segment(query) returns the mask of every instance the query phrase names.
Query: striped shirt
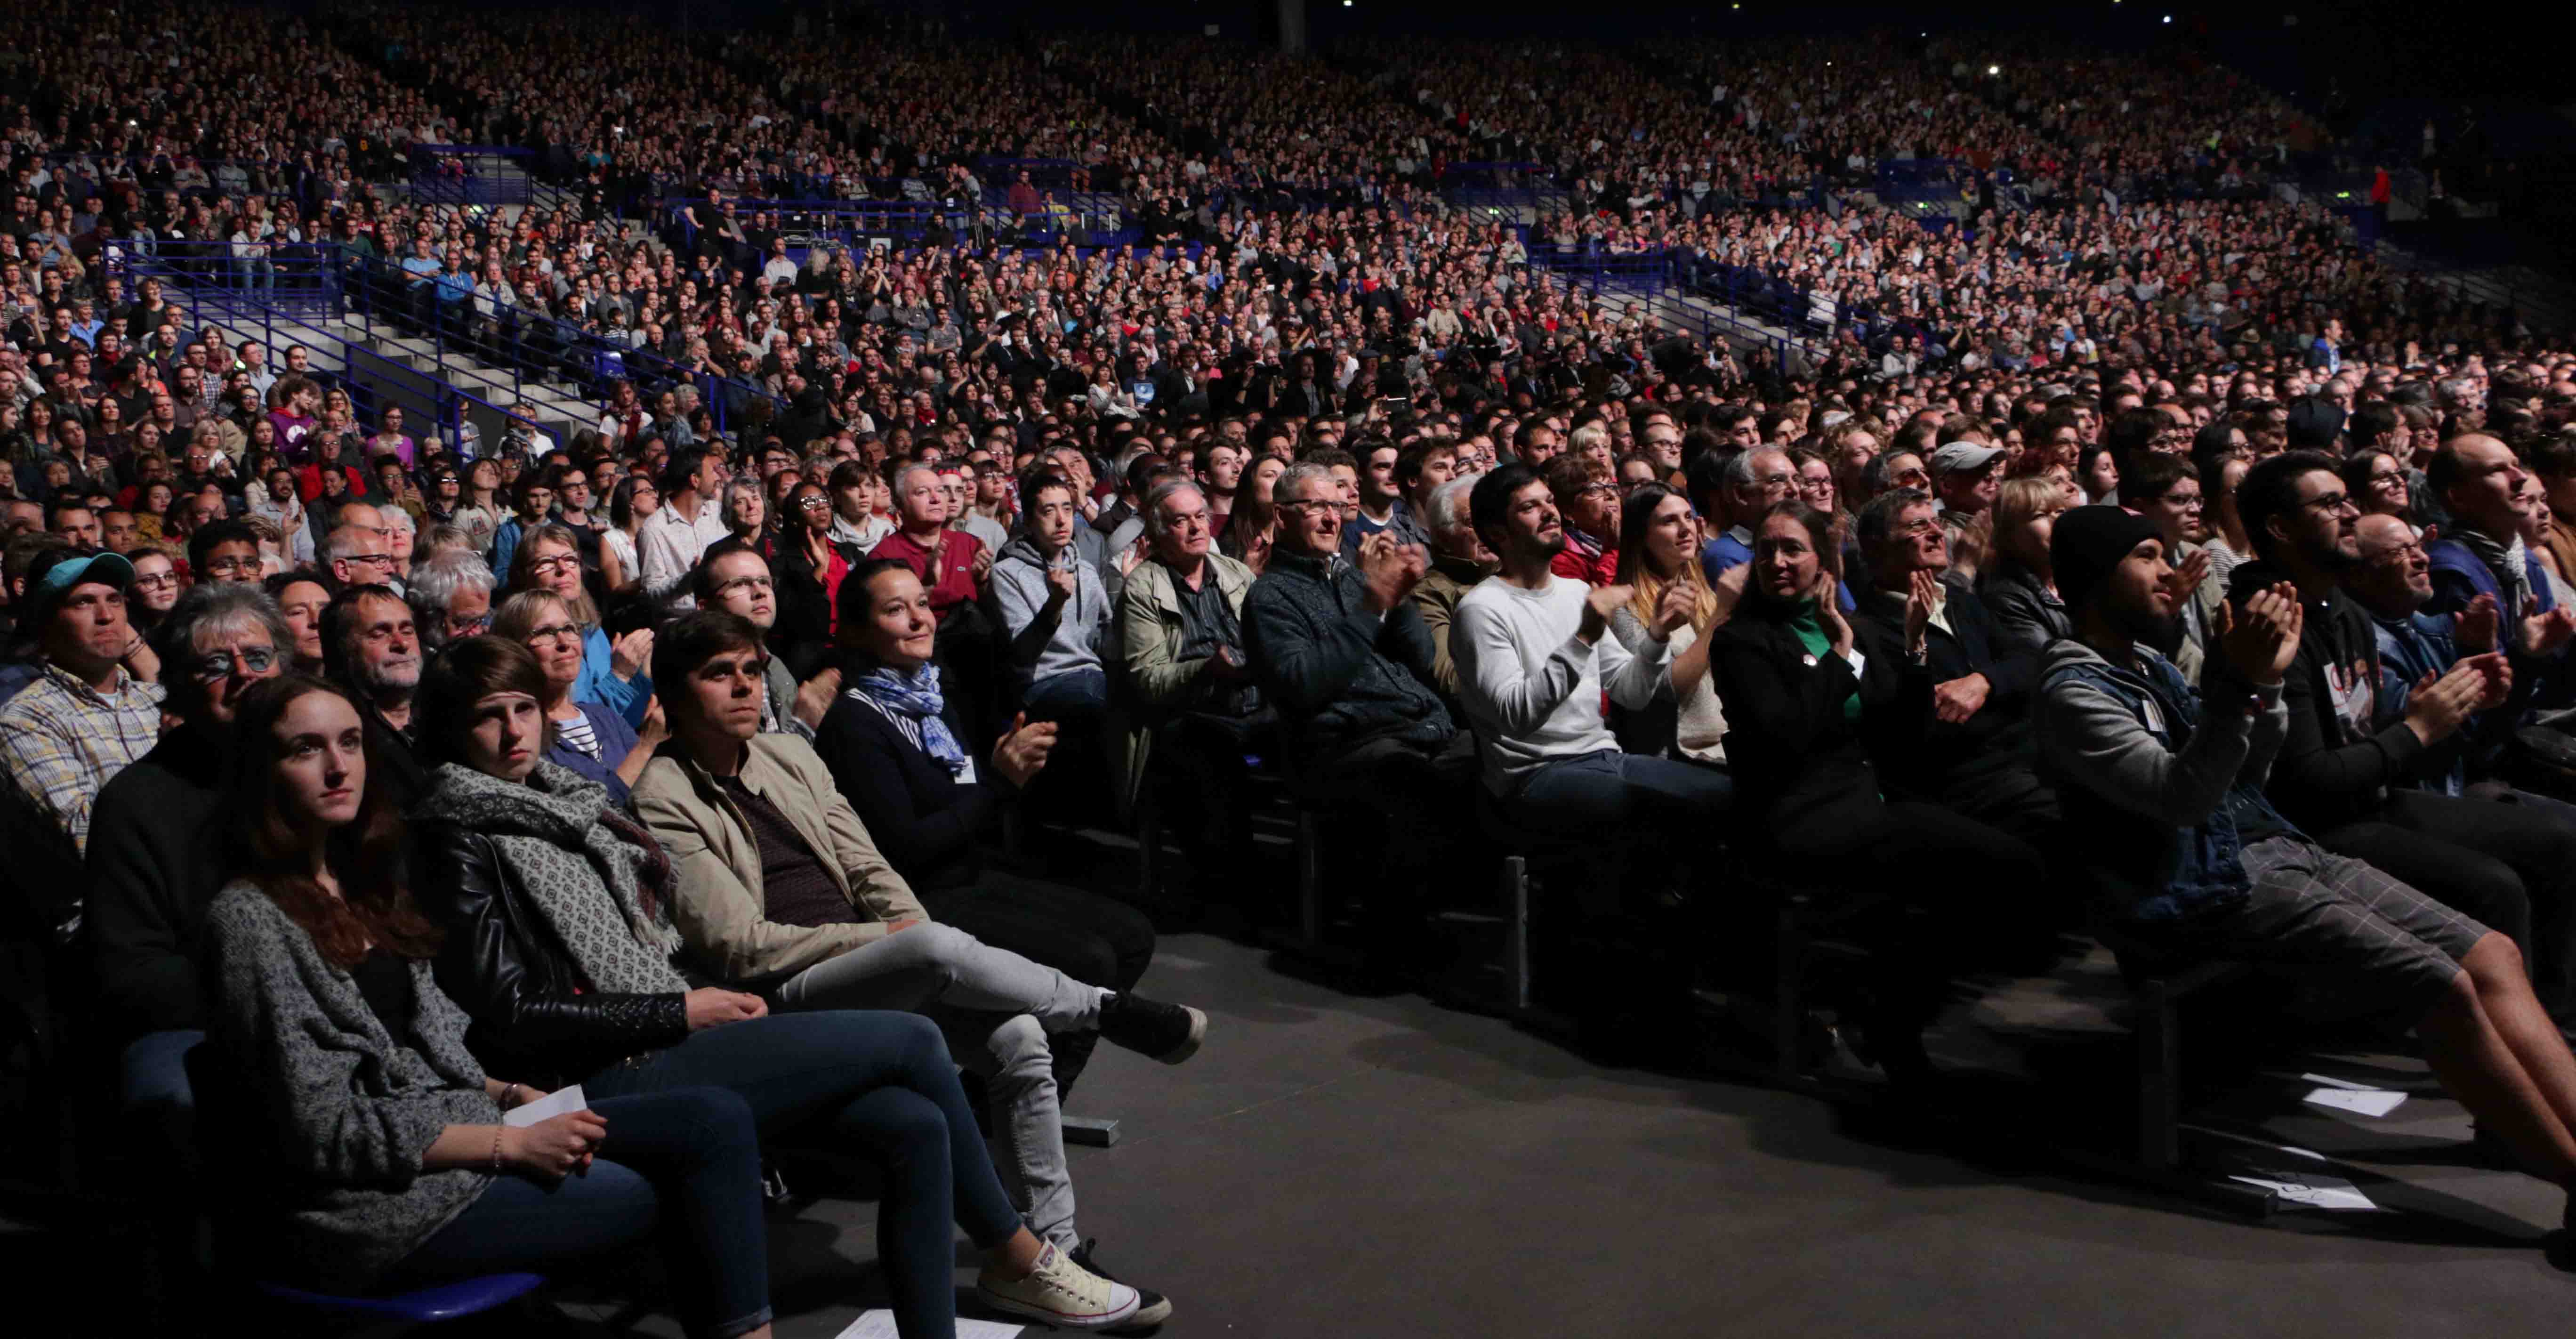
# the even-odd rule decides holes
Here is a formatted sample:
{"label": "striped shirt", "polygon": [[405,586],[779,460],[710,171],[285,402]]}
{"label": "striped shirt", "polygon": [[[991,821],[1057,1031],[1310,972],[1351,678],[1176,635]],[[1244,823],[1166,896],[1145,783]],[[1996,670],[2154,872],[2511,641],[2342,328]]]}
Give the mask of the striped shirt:
{"label": "striped shirt", "polygon": [[558,742],[592,759],[601,759],[602,754],[600,742],[587,714],[576,710],[572,716],[554,720]]}

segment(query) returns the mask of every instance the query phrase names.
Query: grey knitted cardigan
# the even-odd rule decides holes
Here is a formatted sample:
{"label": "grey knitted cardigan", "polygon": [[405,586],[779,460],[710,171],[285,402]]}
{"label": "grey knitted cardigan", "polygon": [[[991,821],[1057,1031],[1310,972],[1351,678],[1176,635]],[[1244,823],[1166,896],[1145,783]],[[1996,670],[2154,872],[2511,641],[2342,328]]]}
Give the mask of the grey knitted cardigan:
{"label": "grey knitted cardigan", "polygon": [[394,1042],[349,976],[324,958],[310,936],[254,884],[237,879],[211,904],[206,923],[209,980],[216,994],[210,1036],[226,1066],[254,1105],[241,1122],[266,1128],[275,1182],[262,1232],[239,1233],[263,1278],[331,1293],[359,1293],[477,1200],[494,1178],[484,1171],[423,1171],[423,1156],[447,1125],[499,1125],[499,1107],[484,1089],[484,1072],[464,1046],[468,1016],[436,987],[427,961],[411,963],[418,1051]]}

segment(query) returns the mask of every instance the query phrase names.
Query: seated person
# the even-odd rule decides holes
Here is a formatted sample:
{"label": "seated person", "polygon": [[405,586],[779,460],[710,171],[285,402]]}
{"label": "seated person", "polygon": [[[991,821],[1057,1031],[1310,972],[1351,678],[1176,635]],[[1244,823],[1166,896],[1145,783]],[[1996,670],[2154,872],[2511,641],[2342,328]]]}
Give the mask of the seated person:
{"label": "seated person", "polygon": [[1989,555],[1974,584],[1978,597],[1994,620],[1994,648],[1999,655],[2037,658],[2048,644],[2071,633],[2071,623],[2055,589],[2047,562],[2049,528],[2055,516],[2066,509],[2063,491],[2047,478],[2027,478],[2004,482],[1991,512],[1993,527]]}
{"label": "seated person", "polygon": [[2295,450],[2256,463],[2238,488],[2238,507],[2256,553],[2229,578],[2238,591],[2286,579],[2296,587],[2304,612],[2298,650],[2285,679],[2288,728],[2265,789],[2282,813],[2323,849],[2359,860],[2508,936],[2521,948],[2540,998],[2565,1025],[2576,1021],[2576,828],[2562,806],[2449,797],[2398,783],[2443,774],[2467,746],[2462,729],[2474,712],[2503,706],[2511,677],[2503,654],[2492,652],[2450,665],[2412,694],[2403,717],[2377,726],[2378,645],[2368,614],[2338,586],[2338,577],[2359,563],[2358,514],[2332,456]]}
{"label": "seated person", "polygon": [[340,1295],[399,1289],[598,1256],[658,1235],[679,1316],[690,1335],[761,1338],[771,1333],[761,1172],[752,1113],[739,1095],[697,1085],[623,1096],[586,1093],[591,1106],[519,1128],[503,1125],[503,1111],[547,1095],[542,1089],[489,1076],[465,1043],[469,1019],[436,985],[429,963],[442,938],[410,898],[396,854],[401,828],[383,790],[369,785],[368,746],[355,703],[336,688],[296,675],[261,683],[237,700],[242,744],[229,771],[234,877],[206,912],[211,1033],[223,1092],[205,1093],[209,1132],[222,1131],[225,1168],[257,1188],[221,1201],[252,1230],[225,1233],[259,1278]]}
{"label": "seated person", "polygon": [[[692,960],[718,978],[762,989],[784,1010],[887,1009],[923,1012],[941,1024],[960,1063],[991,1081],[991,1118],[1012,1198],[1040,1236],[1071,1252],[1080,1251],[1048,1036],[1092,1032],[1171,1064],[1189,1058],[1205,1033],[1203,1012],[1089,985],[930,919],[899,875],[885,862],[811,746],[790,736],[758,733],[762,651],[756,629],[731,614],[701,611],[672,624],[656,649],[656,680],[673,690],[676,746],[655,760],[636,796],[637,810],[673,863],[681,892],[673,913]],[[932,637],[924,595],[917,638]]]}
{"label": "seated person", "polygon": [[1829,519],[1801,502],[1776,505],[1754,531],[1753,577],[1733,617],[1711,636],[1710,667],[1729,712],[1728,754],[1741,794],[1760,800],[1737,808],[1748,849],[1771,860],[1791,878],[1824,886],[1824,920],[1878,946],[1870,995],[1855,1012],[1875,1056],[1894,1075],[1919,1074],[1928,1067],[1919,1036],[1937,1012],[1947,974],[1979,948],[1991,927],[1978,908],[1955,900],[1927,909],[1921,900],[1971,888],[1970,883],[1924,879],[1926,869],[1977,870],[1976,888],[2033,888],[2043,883],[2043,861],[2028,844],[1936,804],[1884,796],[1873,753],[1884,758],[1896,742],[1920,737],[1934,705],[1926,642],[1936,596],[1931,572],[1915,572],[1895,639],[1841,614],[1836,582],[1821,561],[1836,539]]}
{"label": "seated person", "polygon": [[1135,1290],[1099,1278],[1029,1232],[998,1180],[936,1026],[912,1015],[854,1009],[772,1016],[760,995],[693,985],[678,964],[686,948],[671,918],[677,878],[669,854],[598,785],[545,760],[544,675],[523,645],[487,635],[445,651],[421,677],[418,735],[433,781],[413,814],[414,888],[445,937],[437,962],[438,987],[473,1019],[465,1038],[478,1060],[549,1087],[578,1082],[591,1100],[706,1086],[726,1087],[748,1102],[763,1138],[810,1133],[879,1161],[889,1181],[878,1234],[900,1330],[941,1334],[953,1319],[951,1214],[986,1254],[979,1289],[989,1304],[1056,1324],[1093,1329],[1126,1322],[1140,1306]]}
{"label": "seated person", "polygon": [[[1148,493],[1143,510],[1151,556],[1132,571],[1120,594],[1117,645],[1123,650],[1123,687],[1133,718],[1120,782],[1122,806],[1132,809],[1147,778],[1148,761],[1166,761],[1174,783],[1165,789],[1186,810],[1173,825],[1203,876],[1245,869],[1252,852],[1245,757],[1269,749],[1276,721],[1252,680],[1241,620],[1243,602],[1255,578],[1249,568],[1212,550],[1208,503],[1198,484],[1169,480]],[[1158,737],[1172,745],[1167,753],[1157,747]]]}
{"label": "seated person", "polygon": [[[1998,653],[1994,621],[1977,595],[1963,584],[1935,580],[1928,590],[1933,606],[1925,635],[1927,668],[1933,680],[1933,714],[1921,738],[1894,746],[1885,759],[1890,788],[1911,798],[1944,805],[2046,850],[2062,829],[2057,797],[2035,776],[2036,754],[2026,721],[2030,693],[2036,684],[2036,655]],[[1930,497],[1909,488],[1882,493],[1860,512],[1855,527],[1871,585],[1859,598],[1858,620],[1892,643],[1900,641],[1917,573],[1941,574],[1949,568],[1948,529],[1938,523]]]}
{"label": "seated person", "polygon": [[[985,756],[970,757],[939,666],[929,659],[934,634],[922,622],[921,586],[902,565],[863,561],[842,586],[841,634],[848,659],[842,694],[818,728],[815,747],[847,802],[877,839],[892,868],[937,920],[1092,986],[1130,990],[1151,962],[1155,941],[1152,925],[1139,912],[1106,897],[989,866],[981,852],[996,840],[1005,788],[1021,789],[1048,764],[1057,726],[1019,720]],[[1058,1083],[1068,1087],[1090,1050],[1090,1033],[1060,1039]]]}
{"label": "seated person", "polygon": [[1725,773],[1619,749],[1602,718],[1603,697],[1635,711],[1651,704],[1660,686],[1706,675],[1706,642],[1698,642],[1674,664],[1668,638],[1694,614],[1693,587],[1668,583],[1637,654],[1608,632],[1609,616],[1627,605],[1634,592],[1616,585],[1589,585],[1551,570],[1568,540],[1549,482],[1516,461],[1479,478],[1470,505],[1479,536],[1501,561],[1496,575],[1467,592],[1458,609],[1451,637],[1464,701],[1483,754],[1483,783],[1512,825],[1561,837],[1601,836],[1622,852],[1694,832],[1727,805],[1733,787]]}
{"label": "seated person", "polygon": [[646,708],[642,730],[629,727],[622,715],[600,703],[576,701],[574,694],[584,665],[581,630],[559,595],[543,589],[520,592],[505,599],[491,621],[490,635],[523,645],[537,658],[548,690],[539,707],[552,728],[545,758],[607,788],[612,802],[625,806],[630,789],[669,732],[658,697]]}
{"label": "seated person", "polygon": [[[781,646],[777,625],[782,611],[781,592],[767,560],[752,548],[732,547],[705,558],[692,572],[689,583],[698,609],[721,609],[745,618],[761,631],[773,653],[767,663],[762,731],[792,733],[811,742],[814,730],[839,692],[841,670],[829,662],[838,656],[830,647]],[[816,663],[801,684],[789,661],[798,656]]]}
{"label": "seated person", "polygon": [[[1108,683],[1102,655],[1111,633],[1112,607],[1103,579],[1073,550],[1073,536],[1082,523],[1071,484],[1058,474],[1034,469],[1021,483],[1023,524],[994,563],[987,588],[1002,635],[1011,691],[1031,719],[1059,724],[1058,745],[1097,751],[1108,706]],[[1079,769],[1073,775],[1088,782],[1092,769]]]}
{"label": "seated person", "polygon": [[1445,844],[1422,835],[1465,832],[1470,824],[1463,783],[1473,764],[1472,741],[1457,729],[1432,685],[1433,651],[1418,606],[1408,597],[1428,569],[1428,554],[1378,535],[1352,561],[1341,558],[1342,491],[1329,465],[1308,461],[1292,466],[1273,487],[1281,520],[1275,551],[1245,599],[1243,617],[1247,658],[1264,699],[1280,713],[1282,748],[1302,791],[1367,813],[1391,835],[1344,846],[1377,871],[1380,886],[1424,888],[1457,875]]}
{"label": "seated person", "polygon": [[648,661],[653,638],[650,628],[637,627],[612,640],[585,582],[579,539],[568,526],[549,524],[531,530],[519,545],[517,559],[508,565],[510,593],[547,589],[561,598],[580,630],[583,644],[582,672],[573,694],[575,702],[603,704],[640,730],[653,694]]}
{"label": "seated person", "polygon": [[2147,641],[2179,612],[2155,523],[2113,506],[2071,509],[2052,532],[2052,562],[2079,633],[2053,646],[2043,664],[2034,722],[2045,770],[2087,841],[2100,921],[2164,967],[2223,957],[2270,965],[2416,1034],[2438,1079],[2537,1176],[2576,1186],[2576,1060],[2531,990],[2513,942],[2356,859],[2336,855],[2306,839],[2265,797],[2261,781],[2289,730],[2283,684],[2301,645],[2303,612],[2296,588],[2284,584],[2222,609],[2197,693]]}
{"label": "seated person", "polygon": [[[2197,467],[2187,458],[2170,452],[2138,452],[2122,468],[2118,488],[2119,504],[2155,520],[2180,584],[2191,592],[2170,642],[2172,660],[2188,681],[2196,681],[2205,656],[2209,624],[2225,594],[2225,581],[2212,571],[2214,561],[2202,543],[2209,537],[2206,500]],[[2047,536],[2038,536],[2038,546],[2044,550]]]}
{"label": "seated person", "polygon": [[1431,490],[1417,514],[1429,537],[1430,567],[1411,594],[1434,645],[1433,684],[1455,720],[1460,714],[1456,666],[1450,652],[1449,633],[1454,613],[1465,593],[1489,574],[1492,556],[1475,535],[1470,504],[1471,490],[1478,475],[1471,474],[1452,479]]}
{"label": "seated person", "polygon": [[1550,461],[1544,479],[1562,523],[1563,543],[1551,560],[1550,569],[1558,575],[1594,586],[1613,585],[1619,565],[1620,490],[1608,470],[1590,458],[1569,452]]}
{"label": "seated person", "polygon": [[480,556],[461,550],[450,550],[416,564],[403,594],[412,607],[424,651],[430,654],[456,640],[480,634],[490,627],[495,579]]}
{"label": "seated person", "polygon": [[190,589],[156,631],[168,692],[163,705],[180,723],[103,787],[94,806],[86,861],[89,889],[85,922],[94,970],[100,1040],[121,1046],[120,1095],[125,1108],[146,1123],[161,1152],[193,1170],[196,1150],[190,1119],[193,1107],[183,1056],[206,1036],[199,964],[206,910],[229,877],[218,819],[224,808],[234,712],[249,686],[283,673],[294,638],[272,601],[252,587],[209,582]]}
{"label": "seated person", "polygon": [[1684,495],[1661,482],[1639,486],[1624,502],[1618,584],[1634,591],[1627,605],[1611,614],[1610,630],[1635,655],[1652,636],[1648,623],[1662,606],[1668,590],[1685,587],[1692,612],[1688,620],[1669,634],[1676,665],[1659,686],[1659,705],[1671,714],[1657,725],[1669,724],[1669,739],[1657,738],[1658,752],[1712,767],[1724,768],[1725,715],[1702,655],[1695,676],[1683,664],[1689,650],[1730,617],[1743,592],[1750,568],[1742,563],[1726,571],[1711,588],[1698,563],[1698,520]]}

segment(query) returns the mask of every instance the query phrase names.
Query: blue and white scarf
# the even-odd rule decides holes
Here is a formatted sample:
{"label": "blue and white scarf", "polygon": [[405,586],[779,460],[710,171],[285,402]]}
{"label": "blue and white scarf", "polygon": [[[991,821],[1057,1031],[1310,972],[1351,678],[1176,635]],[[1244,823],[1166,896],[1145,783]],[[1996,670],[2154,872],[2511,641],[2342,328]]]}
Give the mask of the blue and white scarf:
{"label": "blue and white scarf", "polygon": [[858,693],[892,716],[910,719],[917,725],[923,749],[955,775],[968,765],[968,757],[943,719],[944,705],[939,666],[926,662],[908,675],[888,666],[880,666],[849,682],[848,691]]}

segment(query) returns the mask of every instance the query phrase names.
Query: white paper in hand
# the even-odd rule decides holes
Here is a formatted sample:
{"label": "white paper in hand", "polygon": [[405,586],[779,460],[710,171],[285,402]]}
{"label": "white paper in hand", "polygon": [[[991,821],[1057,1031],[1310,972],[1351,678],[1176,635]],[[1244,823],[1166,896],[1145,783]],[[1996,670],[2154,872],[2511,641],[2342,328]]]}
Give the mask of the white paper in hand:
{"label": "white paper in hand", "polygon": [[[883,1308],[863,1313],[839,1334],[838,1339],[899,1339],[892,1311]],[[1026,1327],[1022,1324],[961,1318],[955,1321],[957,1339],[1011,1339],[1022,1334]]]}
{"label": "white paper in hand", "polygon": [[511,1127],[526,1127],[563,1114],[584,1110],[587,1105],[582,1089],[577,1083],[554,1091],[545,1097],[504,1112],[504,1124]]}

